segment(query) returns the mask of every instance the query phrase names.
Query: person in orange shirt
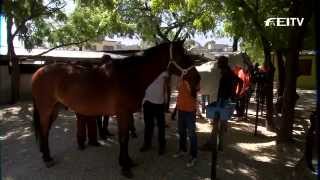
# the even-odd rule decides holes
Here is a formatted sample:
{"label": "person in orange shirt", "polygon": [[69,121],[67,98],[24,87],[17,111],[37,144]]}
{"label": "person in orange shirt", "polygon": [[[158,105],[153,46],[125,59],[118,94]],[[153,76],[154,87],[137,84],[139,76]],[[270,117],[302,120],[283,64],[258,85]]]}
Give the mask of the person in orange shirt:
{"label": "person in orange shirt", "polygon": [[177,105],[176,107],[178,111],[178,121],[179,143],[179,151],[173,156],[176,158],[183,156],[187,151],[186,142],[187,138],[187,131],[190,139],[190,150],[191,158],[187,164],[187,167],[192,167],[196,163],[197,155],[197,144],[196,123],[197,99],[197,91],[199,91],[199,84],[195,87],[191,87],[189,83],[183,78],[179,84],[178,90]]}

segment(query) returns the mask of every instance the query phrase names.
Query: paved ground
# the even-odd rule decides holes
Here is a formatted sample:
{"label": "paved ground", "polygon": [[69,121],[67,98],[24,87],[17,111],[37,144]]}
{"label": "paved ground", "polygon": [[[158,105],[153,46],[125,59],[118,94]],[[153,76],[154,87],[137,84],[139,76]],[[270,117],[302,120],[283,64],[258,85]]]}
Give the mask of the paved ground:
{"label": "paved ground", "polygon": [[[6,180],[26,180],[30,179],[43,180],[102,180],[125,179],[119,174],[118,157],[119,147],[116,137],[102,142],[104,147],[89,147],[84,151],[79,151],[76,144],[75,131],[75,117],[72,112],[62,111],[53,126],[50,136],[50,142],[51,152],[57,163],[53,168],[44,167],[31,127],[32,119],[32,104],[28,102],[23,102],[13,106],[4,106],[0,107],[1,132],[0,133],[2,178]],[[268,132],[263,128],[259,127],[260,136],[253,137],[253,114],[250,114],[250,121],[244,121],[232,120],[226,136],[225,151],[219,154],[218,179],[256,180],[265,180],[290,179],[289,175],[293,170],[295,165],[302,155],[302,151],[304,131],[308,125],[306,119],[315,105],[315,91],[301,91],[302,97],[297,108],[297,123],[295,130],[296,143],[284,146],[275,146],[275,134]],[[210,175],[210,165],[211,154],[207,152],[200,152],[198,164],[193,168],[185,168],[187,158],[177,159],[172,158],[172,154],[176,151],[177,147],[175,121],[167,121],[170,126],[167,130],[168,147],[166,155],[159,157],[157,153],[156,142],[152,151],[145,153],[140,153],[138,148],[142,145],[143,121],[137,116],[136,123],[139,138],[130,140],[130,155],[139,165],[133,171],[136,179],[182,180],[209,179]],[[203,144],[209,135],[210,127],[206,121],[202,119],[197,122],[199,143]],[[111,131],[117,133],[116,122],[111,121]],[[250,113],[254,113],[252,108]]]}

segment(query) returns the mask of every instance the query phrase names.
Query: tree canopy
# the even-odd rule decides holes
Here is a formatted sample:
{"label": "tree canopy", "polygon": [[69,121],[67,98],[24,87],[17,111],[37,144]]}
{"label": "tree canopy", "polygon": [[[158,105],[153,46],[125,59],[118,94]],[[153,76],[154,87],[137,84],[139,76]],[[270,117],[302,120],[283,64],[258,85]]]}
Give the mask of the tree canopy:
{"label": "tree canopy", "polygon": [[[57,23],[66,20],[66,16],[62,10],[66,4],[64,0],[51,0],[47,1],[39,0],[22,0],[16,1],[8,0],[4,1],[3,8],[4,14],[10,27],[10,21],[12,22],[11,27],[7,28],[8,33],[12,34],[12,41],[16,36],[22,41],[26,49],[31,49],[35,46],[41,45],[47,40],[42,37],[50,33],[50,29]],[[13,23],[15,26],[15,30],[12,32]]]}
{"label": "tree canopy", "polygon": [[75,1],[76,8],[64,25],[56,29],[52,36],[48,39],[50,43],[56,45],[62,42],[71,42],[80,41],[88,39],[96,40],[96,38],[103,36],[111,36],[118,35],[131,37],[136,36],[145,41],[153,42],[166,41],[172,41],[192,36],[197,32],[207,32],[213,29],[216,25],[216,21],[218,17],[218,12],[221,8],[221,4],[214,1],[202,0],[179,1],[159,0],[149,0],[145,1],[137,0],[116,0],[112,1],[100,0],[92,1]]}

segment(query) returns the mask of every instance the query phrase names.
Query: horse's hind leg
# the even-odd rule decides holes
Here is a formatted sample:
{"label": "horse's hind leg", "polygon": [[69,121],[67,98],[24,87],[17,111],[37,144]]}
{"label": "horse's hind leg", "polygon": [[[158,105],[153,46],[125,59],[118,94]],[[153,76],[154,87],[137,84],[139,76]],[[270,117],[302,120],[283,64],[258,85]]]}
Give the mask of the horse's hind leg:
{"label": "horse's hind leg", "polygon": [[55,105],[51,108],[47,108],[46,111],[40,111],[40,134],[39,138],[40,150],[41,151],[43,155],[42,157],[44,162],[47,167],[50,167],[54,165],[54,162],[50,154],[49,143],[49,133],[51,126],[53,122],[56,118],[57,117],[58,109],[57,105]]}
{"label": "horse's hind leg", "polygon": [[122,168],[122,173],[125,177],[130,178],[134,177],[131,171],[131,167],[134,165],[130,157],[129,156],[128,152],[129,132],[129,122],[131,114],[129,113],[121,113],[118,118],[118,130],[119,136],[120,150],[119,161],[120,165]]}

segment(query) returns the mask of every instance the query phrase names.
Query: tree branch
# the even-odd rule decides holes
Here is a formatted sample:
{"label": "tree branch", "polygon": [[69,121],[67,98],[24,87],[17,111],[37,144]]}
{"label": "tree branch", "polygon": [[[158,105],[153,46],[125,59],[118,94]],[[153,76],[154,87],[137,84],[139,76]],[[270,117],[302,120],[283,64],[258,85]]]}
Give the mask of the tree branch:
{"label": "tree branch", "polygon": [[182,23],[174,22],[176,23],[173,23],[167,27],[163,27],[167,30],[163,33],[167,36],[168,35],[170,31],[174,29],[182,26]]}
{"label": "tree branch", "polygon": [[157,33],[163,40],[168,41],[169,41],[169,40],[166,35],[167,34],[163,34],[160,28],[160,26],[158,23],[156,27]]}
{"label": "tree branch", "polygon": [[260,36],[262,40],[263,41],[267,42],[269,46],[271,46],[269,41],[268,40],[268,39],[265,34],[265,30],[261,25],[258,20],[257,17],[254,12],[244,0],[239,0],[240,4],[240,6],[244,8],[245,10],[245,11],[249,12],[249,18],[251,18],[254,24],[257,29]]}
{"label": "tree branch", "polygon": [[183,28],[183,26],[180,26],[178,30],[175,34],[174,39],[173,37],[173,41],[176,41],[180,34]]}
{"label": "tree branch", "polygon": [[33,1],[32,5],[31,6],[31,15],[27,17],[27,18],[22,21],[16,29],[12,36],[14,38],[25,24],[26,22],[34,18],[35,17],[37,17],[33,14],[32,13],[36,12],[34,9],[36,1]]}
{"label": "tree branch", "polygon": [[78,45],[86,42],[90,39],[86,39],[86,40],[78,42],[74,42],[70,43],[62,44],[49,49],[39,54],[31,56],[31,58],[34,57],[38,57],[48,53],[53,50],[58,49],[56,48],[66,47],[64,46]]}
{"label": "tree branch", "polygon": [[48,11],[48,13],[53,13],[58,11],[64,7],[65,6],[63,6],[56,8],[49,8],[48,5],[52,3],[51,2],[49,3],[45,6],[44,5],[44,10],[39,12],[38,11],[42,9],[39,8],[37,12],[35,5],[36,7],[36,1],[33,1],[33,3],[31,7],[31,15],[26,17],[19,25],[16,29],[14,33],[13,32],[13,37],[15,37],[19,32],[24,25],[25,27],[25,23],[28,21],[40,16],[45,15],[47,9]]}

